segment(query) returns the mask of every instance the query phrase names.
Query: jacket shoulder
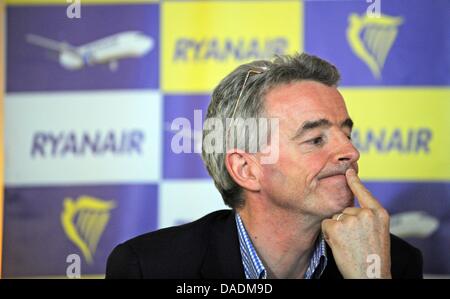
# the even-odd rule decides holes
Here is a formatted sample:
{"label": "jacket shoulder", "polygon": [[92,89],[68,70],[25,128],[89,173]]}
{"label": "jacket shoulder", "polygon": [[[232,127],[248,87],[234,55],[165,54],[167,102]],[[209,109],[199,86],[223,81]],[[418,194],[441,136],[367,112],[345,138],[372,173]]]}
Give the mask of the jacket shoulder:
{"label": "jacket shoulder", "polygon": [[178,226],[166,228],[138,236],[116,246],[108,258],[106,270],[106,278],[193,278],[198,277],[203,258],[208,247],[209,235],[210,230],[216,224],[225,221],[231,214],[232,210],[221,210],[209,214],[193,222]]}
{"label": "jacket shoulder", "polygon": [[395,235],[391,234],[391,272],[393,278],[414,278],[419,279],[423,278],[423,260],[421,251]]}

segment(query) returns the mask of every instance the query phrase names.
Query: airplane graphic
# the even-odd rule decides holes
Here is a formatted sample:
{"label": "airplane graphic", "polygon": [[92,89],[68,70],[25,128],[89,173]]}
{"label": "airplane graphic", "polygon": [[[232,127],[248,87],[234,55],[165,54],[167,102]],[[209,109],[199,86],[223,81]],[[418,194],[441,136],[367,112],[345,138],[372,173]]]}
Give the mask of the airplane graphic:
{"label": "airplane graphic", "polygon": [[86,66],[91,66],[101,64],[107,64],[112,72],[118,69],[118,60],[125,58],[140,57],[148,53],[154,46],[154,40],[150,37],[138,31],[125,31],[93,41],[89,43],[79,46],[73,46],[66,42],[62,42],[54,40],[34,34],[26,34],[26,40],[28,43],[54,51],[59,52],[59,62],[62,67],[69,70],[79,70]]}
{"label": "airplane graphic", "polygon": [[432,235],[439,227],[439,220],[431,215],[423,211],[410,211],[406,212],[391,215],[390,229],[391,233],[404,238],[414,237],[419,238],[426,238]]}

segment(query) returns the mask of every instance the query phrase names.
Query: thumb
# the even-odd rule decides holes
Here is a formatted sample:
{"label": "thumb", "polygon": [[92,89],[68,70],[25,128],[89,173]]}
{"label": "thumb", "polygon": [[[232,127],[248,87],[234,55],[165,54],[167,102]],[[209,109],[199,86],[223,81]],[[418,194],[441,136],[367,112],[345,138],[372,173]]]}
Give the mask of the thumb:
{"label": "thumb", "polygon": [[333,224],[335,224],[336,221],[335,221],[331,219],[326,219],[321,222],[322,233],[324,238],[327,243],[331,246],[330,241],[330,231]]}

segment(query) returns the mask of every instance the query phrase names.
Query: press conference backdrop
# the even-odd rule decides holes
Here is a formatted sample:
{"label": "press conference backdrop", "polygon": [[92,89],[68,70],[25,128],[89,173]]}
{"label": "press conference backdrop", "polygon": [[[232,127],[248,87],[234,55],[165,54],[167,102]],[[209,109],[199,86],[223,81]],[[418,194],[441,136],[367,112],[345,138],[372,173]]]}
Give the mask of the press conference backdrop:
{"label": "press conference backdrop", "polygon": [[[4,140],[5,155],[4,178],[3,277],[64,277],[68,266],[67,257],[74,253],[81,257],[81,277],[103,277],[107,256],[115,245],[141,233],[192,221],[211,211],[225,207],[205,169],[198,151],[201,147],[201,121],[194,121],[194,114],[204,117],[212,89],[218,81],[239,64],[255,59],[269,58],[273,55],[306,51],[332,61],[342,73],[341,89],[356,127],[353,133],[354,143],[361,152],[360,173],[366,185],[392,214],[391,231],[423,250],[425,274],[450,275],[450,2],[446,0],[383,0],[369,3],[364,0],[336,1],[130,1],[17,1],[6,3],[5,44],[1,45],[5,53]],[[170,148],[173,138],[184,138],[190,153],[176,153]],[[171,128],[173,120],[182,117],[191,125],[180,130]]]}

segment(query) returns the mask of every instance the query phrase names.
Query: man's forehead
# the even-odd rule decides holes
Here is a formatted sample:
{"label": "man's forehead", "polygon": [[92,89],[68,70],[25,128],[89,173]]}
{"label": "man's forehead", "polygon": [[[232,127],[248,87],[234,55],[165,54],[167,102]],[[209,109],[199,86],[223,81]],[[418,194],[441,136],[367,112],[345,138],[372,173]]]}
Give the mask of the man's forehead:
{"label": "man's forehead", "polygon": [[299,119],[299,118],[326,118],[333,122],[333,120],[339,121],[348,117],[348,115],[343,98],[339,92],[335,87],[331,87],[315,81],[303,81],[299,82],[295,82],[278,86],[269,91],[266,96],[265,107],[266,112],[270,117],[291,118]]}

